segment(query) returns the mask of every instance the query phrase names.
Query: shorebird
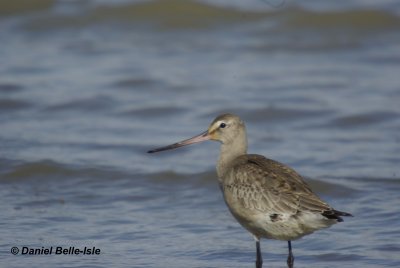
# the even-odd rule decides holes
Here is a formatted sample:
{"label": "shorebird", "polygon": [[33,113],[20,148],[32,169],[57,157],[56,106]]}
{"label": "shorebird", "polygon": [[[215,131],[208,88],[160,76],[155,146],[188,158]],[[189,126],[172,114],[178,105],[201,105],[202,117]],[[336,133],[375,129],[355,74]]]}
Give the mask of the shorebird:
{"label": "shorebird", "polygon": [[260,239],[263,238],[287,241],[288,245],[288,251],[287,266],[292,268],[294,264],[291,241],[298,239],[315,231],[343,221],[342,216],[353,216],[349,213],[336,210],[313,193],[310,187],[296,171],[286,165],[257,154],[247,154],[247,139],[245,123],[237,116],[232,114],[224,114],[215,118],[206,131],[194,137],[173,144],[148,151],[148,154],[172,149],[208,140],[213,140],[221,142],[221,149],[216,168],[220,187],[227,206],[232,214],[240,224],[252,234],[256,242],[256,268],[261,268],[263,263],[260,246]]}

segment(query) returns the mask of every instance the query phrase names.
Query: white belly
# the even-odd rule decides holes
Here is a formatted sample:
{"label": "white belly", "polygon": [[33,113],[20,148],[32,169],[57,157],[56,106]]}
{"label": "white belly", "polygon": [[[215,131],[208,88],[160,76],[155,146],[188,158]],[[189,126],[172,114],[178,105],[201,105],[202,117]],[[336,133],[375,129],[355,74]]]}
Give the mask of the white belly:
{"label": "white belly", "polygon": [[337,222],[335,220],[330,220],[318,213],[306,212],[301,212],[296,214],[267,212],[251,209],[239,208],[237,207],[233,208],[228,205],[231,212],[241,225],[258,238],[265,238],[289,241],[298,239],[317,230],[328,227]]}

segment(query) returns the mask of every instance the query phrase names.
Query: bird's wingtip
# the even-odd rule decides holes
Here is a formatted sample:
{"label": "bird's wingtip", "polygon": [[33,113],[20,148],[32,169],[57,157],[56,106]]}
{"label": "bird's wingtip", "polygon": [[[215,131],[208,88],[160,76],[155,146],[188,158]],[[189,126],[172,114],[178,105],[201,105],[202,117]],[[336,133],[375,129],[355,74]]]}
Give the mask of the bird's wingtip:
{"label": "bird's wingtip", "polygon": [[325,211],[321,214],[324,216],[329,219],[333,219],[338,221],[336,222],[342,222],[344,221],[342,217],[343,216],[348,216],[353,217],[353,215],[349,213],[336,210],[332,209],[332,210]]}

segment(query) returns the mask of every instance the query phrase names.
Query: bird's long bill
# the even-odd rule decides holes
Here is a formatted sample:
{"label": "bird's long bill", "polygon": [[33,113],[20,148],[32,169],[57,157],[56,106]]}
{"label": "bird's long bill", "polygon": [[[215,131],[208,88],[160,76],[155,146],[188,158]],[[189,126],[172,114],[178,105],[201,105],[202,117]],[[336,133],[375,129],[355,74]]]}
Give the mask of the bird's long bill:
{"label": "bird's long bill", "polygon": [[209,131],[206,131],[202,133],[189,139],[184,140],[170,145],[158,148],[151,150],[148,151],[148,153],[153,153],[168,150],[173,149],[184,146],[192,144],[197,143],[211,139],[211,137],[208,132]]}

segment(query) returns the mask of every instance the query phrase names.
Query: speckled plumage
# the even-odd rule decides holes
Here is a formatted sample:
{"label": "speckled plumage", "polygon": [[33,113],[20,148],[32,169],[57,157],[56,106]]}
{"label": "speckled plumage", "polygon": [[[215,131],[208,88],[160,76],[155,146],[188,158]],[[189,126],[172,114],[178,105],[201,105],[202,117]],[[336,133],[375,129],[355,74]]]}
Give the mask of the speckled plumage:
{"label": "speckled plumage", "polygon": [[[311,188],[306,184],[299,174],[292,169],[280,163],[262,156],[252,154],[250,155],[243,155],[235,159],[221,179],[221,189],[228,207],[236,219],[257,238],[266,238],[284,240],[295,240],[316,230],[330,226],[338,221],[342,220],[340,216],[344,214],[333,209],[312,192]],[[332,215],[329,218],[323,215]]]}

